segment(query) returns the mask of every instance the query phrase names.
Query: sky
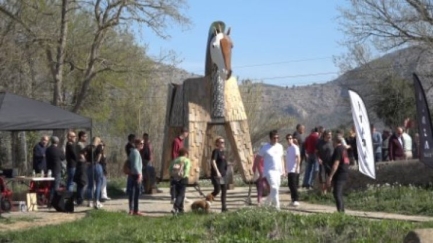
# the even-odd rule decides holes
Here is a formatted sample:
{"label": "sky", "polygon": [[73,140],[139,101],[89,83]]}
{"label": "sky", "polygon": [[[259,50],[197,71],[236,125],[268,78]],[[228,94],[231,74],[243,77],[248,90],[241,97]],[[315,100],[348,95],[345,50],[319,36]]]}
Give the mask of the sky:
{"label": "sky", "polygon": [[210,25],[213,21],[222,20],[231,28],[231,35],[234,45],[232,52],[232,67],[234,74],[239,80],[248,79],[281,86],[306,85],[314,83],[322,83],[330,81],[338,76],[339,70],[334,63],[332,57],[344,53],[344,48],[337,43],[343,39],[337,22],[338,12],[337,7],[345,2],[340,0],[310,0],[296,1],[281,0],[267,1],[251,0],[247,1],[233,0],[221,0],[217,2],[200,0],[188,0],[189,8],[184,12],[193,23],[188,29],[183,31],[179,28],[174,28],[167,30],[171,37],[169,40],[163,40],[150,33],[146,34],[146,43],[148,47],[148,53],[152,56],[158,56],[162,52],[174,51],[182,62],[176,66],[194,74],[204,75],[204,64],[206,48],[207,35]]}

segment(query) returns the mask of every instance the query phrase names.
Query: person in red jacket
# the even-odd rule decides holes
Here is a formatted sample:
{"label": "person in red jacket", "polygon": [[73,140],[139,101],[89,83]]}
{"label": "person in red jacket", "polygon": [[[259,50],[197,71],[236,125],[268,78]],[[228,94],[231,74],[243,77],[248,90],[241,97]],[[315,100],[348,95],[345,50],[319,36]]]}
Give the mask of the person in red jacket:
{"label": "person in red jacket", "polygon": [[390,161],[399,160],[404,160],[405,158],[403,146],[404,144],[403,136],[402,138],[403,131],[402,127],[397,127],[394,134],[390,137],[388,149],[389,149],[389,159]]}
{"label": "person in red jacket", "polygon": [[306,163],[307,161],[304,177],[303,184],[302,186],[308,189],[312,187],[314,182],[315,176],[318,170],[318,165],[316,153],[316,147],[319,137],[318,128],[314,128],[310,134],[306,139],[304,145],[304,147],[306,155]]}

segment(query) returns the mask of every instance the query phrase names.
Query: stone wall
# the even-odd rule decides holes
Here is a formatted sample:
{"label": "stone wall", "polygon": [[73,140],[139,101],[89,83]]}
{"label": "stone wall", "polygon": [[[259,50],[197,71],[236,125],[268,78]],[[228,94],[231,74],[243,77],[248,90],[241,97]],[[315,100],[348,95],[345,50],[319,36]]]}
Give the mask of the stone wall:
{"label": "stone wall", "polygon": [[403,185],[408,185],[410,184],[420,186],[428,185],[433,183],[433,168],[428,167],[424,164],[416,160],[410,160],[406,161],[381,162],[376,165],[376,180],[371,179],[360,172],[357,167],[350,168],[349,179],[347,185],[347,189],[353,190],[365,189],[369,185],[376,185],[393,184],[397,183]]}

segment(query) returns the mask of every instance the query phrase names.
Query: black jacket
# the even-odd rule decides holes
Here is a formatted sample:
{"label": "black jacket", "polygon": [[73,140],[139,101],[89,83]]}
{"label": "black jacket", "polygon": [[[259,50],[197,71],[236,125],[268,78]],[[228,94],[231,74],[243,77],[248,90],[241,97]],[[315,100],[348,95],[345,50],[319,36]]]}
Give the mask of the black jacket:
{"label": "black jacket", "polygon": [[65,160],[65,156],[63,152],[59,147],[52,145],[51,146],[47,148],[45,154],[46,152],[47,169],[52,171],[53,176],[54,175],[62,173],[61,172],[61,161]]}
{"label": "black jacket", "polygon": [[75,150],[75,144],[70,142],[69,141],[66,145],[65,152],[66,150],[65,154],[67,163],[67,168],[75,168],[77,164],[77,156]]}

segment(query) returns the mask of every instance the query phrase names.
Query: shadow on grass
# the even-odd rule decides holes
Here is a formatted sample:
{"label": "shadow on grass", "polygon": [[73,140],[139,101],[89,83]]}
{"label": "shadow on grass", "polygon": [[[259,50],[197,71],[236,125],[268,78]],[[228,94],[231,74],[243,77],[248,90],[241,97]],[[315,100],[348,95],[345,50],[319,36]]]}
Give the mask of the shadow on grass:
{"label": "shadow on grass", "polygon": [[126,186],[126,179],[122,180],[117,180],[111,181],[107,183],[107,193],[110,197],[115,198],[122,198],[127,197],[126,193],[125,193],[124,189]]}

